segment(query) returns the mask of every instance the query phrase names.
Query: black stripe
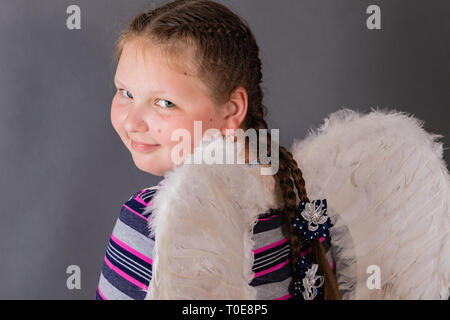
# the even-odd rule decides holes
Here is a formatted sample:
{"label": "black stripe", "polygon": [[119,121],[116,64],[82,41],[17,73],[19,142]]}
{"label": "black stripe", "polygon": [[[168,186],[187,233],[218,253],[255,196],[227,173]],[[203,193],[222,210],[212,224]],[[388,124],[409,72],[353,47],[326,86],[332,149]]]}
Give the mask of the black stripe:
{"label": "black stripe", "polygon": [[255,259],[264,259],[263,257],[268,255],[269,254],[280,250],[285,248],[285,247],[289,246],[289,242],[287,239],[285,242],[276,246],[258,253],[254,255]]}
{"label": "black stripe", "polygon": [[[148,221],[138,216],[134,213],[124,206],[122,206],[119,218],[123,223],[135,230],[143,235],[147,237],[149,237],[150,233],[150,229],[148,226]],[[153,236],[152,238],[150,239],[155,240]],[[128,205],[128,201],[126,204]]]}
{"label": "black stripe", "polygon": [[141,288],[137,286],[125,279],[114,271],[104,262],[102,269],[102,273],[105,279],[107,279],[113,287],[114,287],[118,290],[129,296],[133,299],[138,300],[145,300],[146,293]]}
{"label": "black stripe", "polygon": [[153,190],[148,190],[144,192],[140,195],[140,197],[144,202],[149,203],[152,198],[153,198],[157,190],[155,189],[151,189]]}
{"label": "black stripe", "polygon": [[270,283],[280,282],[285,280],[291,276],[290,262],[285,265],[279,269],[274,271],[255,278],[250,282],[250,285],[254,287],[257,286]]}
{"label": "black stripe", "polygon": [[[255,261],[254,264],[253,268],[255,269],[257,268],[261,268],[261,266],[266,265],[266,264],[274,261],[278,261],[280,258],[289,256],[290,251],[289,248],[284,248],[284,249],[279,251],[270,256],[266,257],[263,259],[259,261]],[[264,269],[270,268],[268,267],[264,267]]]}
{"label": "black stripe", "polygon": [[274,217],[269,220],[262,221],[258,221],[255,225],[253,229],[253,234],[257,234],[263,232],[279,228],[282,224],[282,219],[280,214],[276,211],[272,209],[267,213],[261,214],[258,218],[258,219],[262,219],[272,217],[270,216],[276,215],[276,217]]}
{"label": "black stripe", "polygon": [[133,263],[139,266],[145,267],[147,269],[152,270],[152,265],[146,261],[135,255],[129,251],[120,246],[111,238],[108,244],[118,251],[129,258],[129,259],[133,261]]}
{"label": "black stripe", "polygon": [[110,254],[109,250],[107,250],[106,253],[106,257],[109,261],[109,262],[122,271],[131,277],[144,284],[148,286],[151,277],[148,273],[145,278],[141,275],[142,271],[140,274],[137,273],[128,266],[123,263],[120,259],[115,257]]}
{"label": "black stripe", "polygon": [[[116,256],[122,260],[127,262],[132,267],[128,266],[126,268],[130,268],[136,272],[141,272],[139,273],[146,275],[148,274],[152,275],[152,271],[151,264],[149,269],[148,265],[145,261],[146,265],[140,264],[138,260],[139,258],[135,256],[130,256],[130,254],[126,254],[122,248],[122,250],[118,250],[118,246],[113,244],[110,240],[110,243],[107,248],[107,252],[108,251],[112,252],[110,253]],[[147,269],[143,268],[147,267]]]}
{"label": "black stripe", "polygon": [[103,300],[103,299],[100,295],[98,290],[97,288],[95,300]]}
{"label": "black stripe", "polygon": [[255,272],[258,272],[263,271],[269,269],[286,261],[289,257],[289,251],[288,251],[284,253],[276,259],[266,265],[259,267],[253,266],[252,270]]}

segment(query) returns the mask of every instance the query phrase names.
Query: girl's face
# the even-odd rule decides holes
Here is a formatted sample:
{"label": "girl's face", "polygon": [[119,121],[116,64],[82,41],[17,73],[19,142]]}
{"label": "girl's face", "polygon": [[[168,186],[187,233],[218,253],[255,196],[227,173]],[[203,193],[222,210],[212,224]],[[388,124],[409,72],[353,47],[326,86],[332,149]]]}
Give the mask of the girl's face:
{"label": "girl's face", "polygon": [[[173,169],[175,164],[172,160],[172,148],[181,142],[181,138],[172,142],[171,135],[174,130],[182,128],[189,131],[191,139],[191,153],[199,141],[198,137],[194,138],[194,121],[202,121],[202,135],[208,128],[217,128],[225,135],[225,129],[237,129],[245,116],[247,108],[246,97],[245,93],[238,95],[243,99],[234,99],[231,103],[221,106],[215,105],[208,96],[206,87],[196,78],[189,75],[182,70],[176,70],[170,67],[155,47],[139,45],[139,40],[128,40],[123,49],[117,68],[114,80],[117,90],[112,102],[111,113],[111,120],[114,128],[130,152],[137,167],[144,172],[160,176]],[[158,145],[152,149],[143,151],[133,147],[132,140],[140,143]],[[190,153],[181,151],[179,155],[184,161]]]}

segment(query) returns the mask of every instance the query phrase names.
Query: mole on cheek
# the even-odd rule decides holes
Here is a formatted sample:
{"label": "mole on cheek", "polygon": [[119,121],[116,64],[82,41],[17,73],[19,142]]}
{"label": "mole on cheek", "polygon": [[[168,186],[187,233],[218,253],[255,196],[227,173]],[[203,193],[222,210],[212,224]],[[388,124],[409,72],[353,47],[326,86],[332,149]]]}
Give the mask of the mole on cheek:
{"label": "mole on cheek", "polygon": [[210,118],[210,122],[212,122],[212,120],[214,119]]}
{"label": "mole on cheek", "polygon": [[161,133],[161,129],[159,127],[157,131],[159,133]]}

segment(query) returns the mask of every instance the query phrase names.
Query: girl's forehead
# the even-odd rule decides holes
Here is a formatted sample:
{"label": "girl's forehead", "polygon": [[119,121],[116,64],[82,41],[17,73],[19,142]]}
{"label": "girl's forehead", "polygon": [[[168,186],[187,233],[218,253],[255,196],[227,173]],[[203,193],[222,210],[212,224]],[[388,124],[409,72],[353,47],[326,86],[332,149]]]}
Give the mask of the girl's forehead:
{"label": "girl's forehead", "polygon": [[134,62],[143,66],[150,63],[152,66],[156,65],[162,69],[170,69],[170,71],[179,73],[185,75],[195,76],[195,72],[196,68],[193,64],[194,58],[193,50],[189,48],[185,47],[183,49],[163,46],[152,43],[149,39],[136,38],[130,40],[125,43],[124,47],[129,53],[128,57],[131,58],[134,53]]}
{"label": "girl's forehead", "polygon": [[134,40],[134,41],[125,42],[116,72],[115,80],[123,85],[133,87],[139,87],[146,91],[147,87],[150,91],[160,91],[177,90],[176,94],[193,97],[199,95],[209,95],[209,89],[199,78],[192,74],[191,67],[188,63],[190,56],[186,56],[184,60],[180,59],[170,59],[164,55],[164,51],[148,42]]}

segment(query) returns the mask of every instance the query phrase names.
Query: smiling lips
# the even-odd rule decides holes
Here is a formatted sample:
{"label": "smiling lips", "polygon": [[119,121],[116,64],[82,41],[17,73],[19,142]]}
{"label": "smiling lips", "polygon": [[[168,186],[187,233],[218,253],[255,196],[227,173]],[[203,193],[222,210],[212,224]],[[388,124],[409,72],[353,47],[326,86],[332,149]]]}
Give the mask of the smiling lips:
{"label": "smiling lips", "polygon": [[152,151],[161,145],[157,144],[146,144],[132,140],[131,139],[131,144],[133,149],[137,151],[143,152],[147,152]]}

